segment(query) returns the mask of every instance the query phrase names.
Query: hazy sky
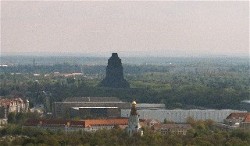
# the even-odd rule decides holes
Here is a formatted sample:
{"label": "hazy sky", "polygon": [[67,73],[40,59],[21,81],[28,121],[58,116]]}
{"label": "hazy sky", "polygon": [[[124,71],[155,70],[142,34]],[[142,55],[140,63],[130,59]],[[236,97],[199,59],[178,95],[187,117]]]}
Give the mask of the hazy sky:
{"label": "hazy sky", "polygon": [[1,54],[7,53],[12,54],[26,53],[29,52],[39,54],[48,53],[55,54],[59,52],[66,53],[76,53],[109,56],[111,52],[117,52],[121,55],[126,56],[187,56],[210,55],[226,55],[245,56],[249,55],[249,1],[244,1],[240,2],[234,1],[229,2],[207,1],[184,1],[146,2],[91,2],[75,1],[57,2],[53,1],[41,2],[7,2],[1,2]]}

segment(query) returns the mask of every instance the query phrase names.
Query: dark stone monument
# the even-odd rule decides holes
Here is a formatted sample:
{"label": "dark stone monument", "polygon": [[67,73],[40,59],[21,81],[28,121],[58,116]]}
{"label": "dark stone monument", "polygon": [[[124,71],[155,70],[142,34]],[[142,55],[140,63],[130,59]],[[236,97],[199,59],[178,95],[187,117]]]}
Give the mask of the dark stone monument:
{"label": "dark stone monument", "polygon": [[106,68],[106,75],[105,79],[103,79],[100,85],[105,87],[118,88],[129,88],[129,84],[124,78],[123,73],[123,69],[121,61],[121,59],[119,58],[117,53],[112,53],[112,56],[109,58],[107,67]]}

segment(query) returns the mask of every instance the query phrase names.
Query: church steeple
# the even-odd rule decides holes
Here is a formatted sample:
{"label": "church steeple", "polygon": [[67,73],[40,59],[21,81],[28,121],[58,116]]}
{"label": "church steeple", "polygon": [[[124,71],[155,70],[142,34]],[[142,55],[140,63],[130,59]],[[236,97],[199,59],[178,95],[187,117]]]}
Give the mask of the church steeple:
{"label": "church steeple", "polygon": [[130,114],[133,115],[138,115],[136,108],[136,102],[134,100],[132,103],[131,110]]}
{"label": "church steeple", "polygon": [[139,122],[139,116],[136,109],[136,103],[134,100],[132,103],[131,110],[129,118],[127,130],[129,135],[131,136],[136,133],[140,133],[142,135],[143,133],[141,129],[141,126]]}

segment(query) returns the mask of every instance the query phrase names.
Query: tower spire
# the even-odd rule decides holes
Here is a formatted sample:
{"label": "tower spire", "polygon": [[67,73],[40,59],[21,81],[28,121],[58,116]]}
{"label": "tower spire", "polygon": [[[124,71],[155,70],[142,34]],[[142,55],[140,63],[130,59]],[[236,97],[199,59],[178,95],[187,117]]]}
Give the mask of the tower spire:
{"label": "tower spire", "polygon": [[130,114],[133,115],[138,115],[136,108],[136,102],[134,100],[132,103],[131,110]]}
{"label": "tower spire", "polygon": [[131,110],[128,123],[127,131],[130,136],[131,136],[136,133],[140,133],[140,135],[143,135],[143,131],[141,130],[141,126],[139,122],[139,116],[136,109],[136,103],[134,100],[132,103]]}

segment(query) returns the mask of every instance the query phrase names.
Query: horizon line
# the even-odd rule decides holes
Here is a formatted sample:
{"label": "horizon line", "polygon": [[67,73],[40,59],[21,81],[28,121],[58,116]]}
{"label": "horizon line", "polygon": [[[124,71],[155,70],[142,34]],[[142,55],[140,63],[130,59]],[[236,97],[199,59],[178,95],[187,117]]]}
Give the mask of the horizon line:
{"label": "horizon line", "polygon": [[[149,54],[145,52],[144,53],[140,52],[126,52],[112,51],[114,52],[98,53],[80,53],[58,52],[16,52],[1,52],[0,57],[5,56],[25,56],[30,57],[34,56],[39,57],[52,57],[50,56],[59,57],[101,57],[99,58],[106,57],[111,57],[109,56],[113,53],[119,53],[117,54],[121,57],[138,57],[142,58],[147,57],[152,57],[156,58],[157,57],[161,58],[170,57],[195,57],[195,58],[212,57],[250,57],[250,52],[247,54],[205,54],[175,54],[163,55]],[[130,54],[132,55],[129,55]]]}

